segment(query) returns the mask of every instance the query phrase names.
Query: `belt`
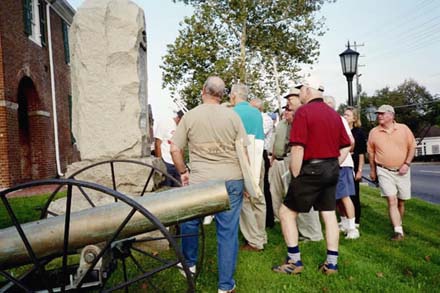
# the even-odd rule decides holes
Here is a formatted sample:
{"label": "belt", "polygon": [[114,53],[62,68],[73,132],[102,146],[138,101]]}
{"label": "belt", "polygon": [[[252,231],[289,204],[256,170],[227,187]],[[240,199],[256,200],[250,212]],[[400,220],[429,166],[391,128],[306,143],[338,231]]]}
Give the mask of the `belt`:
{"label": "belt", "polygon": [[305,161],[303,162],[306,164],[317,164],[331,161],[335,161],[337,159],[335,158],[330,158],[326,159],[313,159]]}
{"label": "belt", "polygon": [[279,157],[274,158],[278,161],[283,161],[284,159],[284,157],[279,158],[281,157]]}
{"label": "belt", "polygon": [[376,166],[377,166],[392,172],[398,172],[399,170],[399,168],[389,168],[380,164],[377,164],[376,162]]}

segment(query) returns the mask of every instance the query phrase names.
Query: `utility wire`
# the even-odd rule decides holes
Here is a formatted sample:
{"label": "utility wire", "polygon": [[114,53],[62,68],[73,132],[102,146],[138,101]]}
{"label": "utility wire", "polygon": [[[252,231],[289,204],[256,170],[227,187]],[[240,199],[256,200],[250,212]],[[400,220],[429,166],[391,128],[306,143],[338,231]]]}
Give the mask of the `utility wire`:
{"label": "utility wire", "polygon": [[415,5],[411,7],[403,14],[396,17],[398,21],[390,24],[390,20],[388,19],[383,22],[367,33],[363,35],[360,35],[361,38],[369,40],[370,44],[370,36],[372,35],[377,38],[377,31],[383,31],[379,38],[385,37],[388,35],[393,34],[396,29],[399,30],[403,27],[417,19],[419,17],[426,17],[426,14],[429,14],[430,11],[436,10],[431,8],[427,11],[425,11],[424,8],[436,2],[430,0],[426,0],[419,3],[415,3]]}

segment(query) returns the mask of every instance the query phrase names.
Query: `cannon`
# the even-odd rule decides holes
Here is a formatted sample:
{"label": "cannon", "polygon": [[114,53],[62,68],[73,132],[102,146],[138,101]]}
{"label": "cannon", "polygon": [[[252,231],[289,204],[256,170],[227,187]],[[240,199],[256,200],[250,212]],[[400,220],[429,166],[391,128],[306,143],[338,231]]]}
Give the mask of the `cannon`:
{"label": "cannon", "polygon": [[[127,292],[137,290],[160,292],[181,291],[183,287],[188,292],[195,291],[195,277],[183,261],[178,242],[179,238],[197,236],[175,234],[167,228],[184,221],[216,213],[227,209],[230,201],[223,181],[213,181],[191,186],[150,193],[136,197],[130,197],[116,190],[114,167],[114,163],[133,163],[132,161],[120,160],[103,162],[96,165],[112,164],[112,188],[88,181],[74,179],[82,170],[67,179],[52,179],[29,182],[0,192],[1,201],[13,226],[0,229],[0,292],[41,292],[88,291],[94,289],[107,292],[123,289]],[[12,196],[16,191],[43,185],[57,186],[42,207],[40,220],[23,223],[10,203]],[[162,252],[153,251],[138,246],[139,243],[157,241],[167,240],[170,250]],[[90,204],[90,208],[79,211],[72,210],[74,189],[84,196]],[[55,214],[48,211],[50,204],[60,193],[64,194],[65,210],[63,214]],[[88,194],[90,190],[112,198],[112,202],[101,206],[95,205]],[[159,231],[159,236],[138,236],[148,231]],[[142,189],[144,194],[147,185],[152,176],[147,172],[148,178]],[[183,271],[186,278],[179,276],[178,265]],[[153,173],[159,171],[147,164],[139,164],[153,169]]]}

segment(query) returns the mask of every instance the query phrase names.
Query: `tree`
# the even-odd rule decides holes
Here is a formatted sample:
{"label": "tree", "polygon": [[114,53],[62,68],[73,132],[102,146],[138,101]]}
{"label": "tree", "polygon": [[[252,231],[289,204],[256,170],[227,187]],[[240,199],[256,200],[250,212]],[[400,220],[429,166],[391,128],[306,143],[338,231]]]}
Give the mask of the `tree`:
{"label": "tree", "polygon": [[[183,98],[189,109],[197,105],[203,81],[210,75],[218,73],[229,85],[232,81],[246,83],[250,88],[253,96],[262,98],[279,96],[281,91],[286,89],[288,81],[297,77],[299,63],[311,64],[317,59],[319,52],[319,43],[314,38],[323,34],[323,19],[316,19],[316,12],[320,10],[323,4],[333,0],[232,0],[228,1],[210,0],[179,0],[194,7],[195,11],[193,16],[185,18],[178,36],[173,44],[169,44],[162,68],[164,72],[163,77],[163,86],[169,89],[173,95],[178,94]],[[279,84],[278,92],[274,93],[277,83]]]}

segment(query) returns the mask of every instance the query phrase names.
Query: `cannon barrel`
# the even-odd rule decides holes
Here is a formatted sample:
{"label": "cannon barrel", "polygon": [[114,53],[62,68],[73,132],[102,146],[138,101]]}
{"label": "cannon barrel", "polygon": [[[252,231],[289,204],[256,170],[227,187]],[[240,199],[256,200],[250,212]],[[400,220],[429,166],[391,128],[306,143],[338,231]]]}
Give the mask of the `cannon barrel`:
{"label": "cannon barrel", "polygon": [[[209,181],[200,184],[168,190],[158,193],[152,193],[134,200],[145,208],[165,226],[171,225],[191,219],[223,211],[229,208],[229,199],[224,181]],[[68,247],[69,252],[87,245],[102,242],[110,239],[119,226],[133,209],[133,207],[122,202],[118,202],[89,209],[70,214],[70,226]],[[39,258],[61,254],[63,250],[65,215],[54,217],[24,224],[22,228],[35,254]],[[0,230],[0,268],[10,268],[23,264],[30,263],[31,259],[15,226]],[[143,233],[156,230],[157,226],[137,211],[120,233],[118,239],[126,238]]]}

